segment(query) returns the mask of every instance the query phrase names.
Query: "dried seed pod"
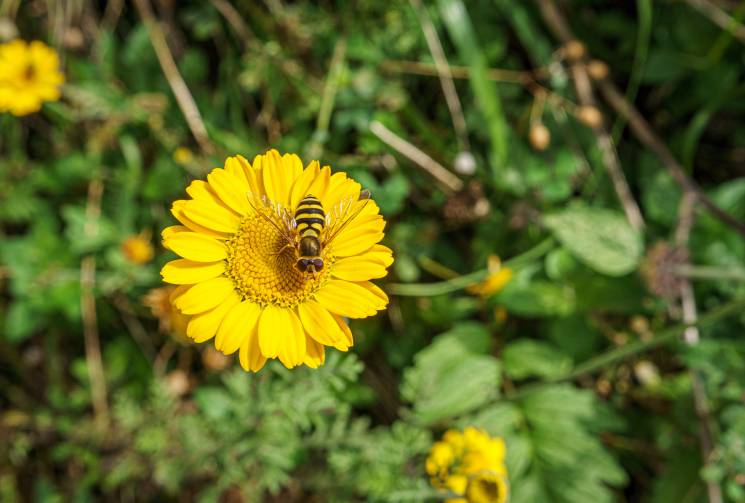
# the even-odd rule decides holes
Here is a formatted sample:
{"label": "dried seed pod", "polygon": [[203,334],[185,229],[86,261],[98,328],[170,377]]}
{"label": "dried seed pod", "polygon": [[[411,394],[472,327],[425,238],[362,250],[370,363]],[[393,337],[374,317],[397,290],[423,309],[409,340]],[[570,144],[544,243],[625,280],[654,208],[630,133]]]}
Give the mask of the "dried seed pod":
{"label": "dried seed pod", "polygon": [[680,293],[681,285],[681,281],[676,272],[677,268],[687,262],[687,254],[685,250],[677,247],[672,247],[667,243],[662,241],[648,249],[640,271],[643,278],[650,292],[662,298],[670,301],[676,299]]}
{"label": "dried seed pod", "polygon": [[587,53],[585,45],[581,42],[577,40],[572,40],[567,43],[564,47],[564,52],[568,60],[573,61],[577,61],[582,59]]}
{"label": "dried seed pod", "polygon": [[588,73],[590,77],[594,80],[603,80],[608,76],[609,72],[609,68],[607,64],[601,60],[593,59],[588,63],[587,68]]}
{"label": "dried seed pod", "polygon": [[596,107],[592,106],[582,106],[577,109],[576,114],[575,114],[578,120],[587,126],[593,128],[601,126],[603,122],[603,117],[600,111]]}
{"label": "dried seed pod", "polygon": [[531,145],[535,150],[542,151],[546,149],[550,144],[551,137],[550,132],[546,126],[539,122],[532,124],[529,133],[529,140]]}
{"label": "dried seed pod", "polygon": [[483,188],[480,182],[475,180],[471,180],[464,189],[452,195],[446,203],[443,209],[443,215],[446,221],[452,225],[458,225],[476,220],[482,218],[488,214],[490,207],[488,200],[484,197]]}

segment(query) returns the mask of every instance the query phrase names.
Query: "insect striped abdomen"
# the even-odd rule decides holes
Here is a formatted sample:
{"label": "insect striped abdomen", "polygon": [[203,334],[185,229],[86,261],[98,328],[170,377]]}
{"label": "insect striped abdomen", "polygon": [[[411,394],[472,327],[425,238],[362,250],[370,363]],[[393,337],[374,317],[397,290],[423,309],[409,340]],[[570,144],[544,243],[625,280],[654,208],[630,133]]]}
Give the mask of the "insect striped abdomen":
{"label": "insect striped abdomen", "polygon": [[318,238],[325,224],[325,213],[321,203],[315,196],[307,195],[299,204],[295,212],[295,219],[297,226],[297,230],[301,238],[309,236]]}

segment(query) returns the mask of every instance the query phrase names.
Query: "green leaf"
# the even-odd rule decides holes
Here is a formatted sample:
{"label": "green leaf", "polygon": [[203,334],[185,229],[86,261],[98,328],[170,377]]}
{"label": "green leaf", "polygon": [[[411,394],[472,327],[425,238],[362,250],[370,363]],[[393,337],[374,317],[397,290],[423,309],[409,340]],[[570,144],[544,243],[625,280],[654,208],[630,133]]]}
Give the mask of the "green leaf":
{"label": "green leaf", "polygon": [[421,424],[430,424],[460,415],[475,409],[497,396],[500,379],[498,361],[493,357],[475,353],[473,343],[464,343],[458,332],[439,335],[433,343],[415,356],[415,366],[406,370],[401,392],[404,398],[413,403],[413,412],[415,421]]}
{"label": "green leaf", "polygon": [[505,372],[511,379],[523,379],[527,377],[543,377],[548,379],[560,376],[566,373],[571,369],[572,363],[571,359],[564,355],[554,347],[547,343],[529,339],[521,339],[507,345],[502,354],[502,359]]}
{"label": "green leaf", "polygon": [[620,212],[598,208],[592,208],[578,202],[563,211],[547,215],[544,220],[546,225],[563,245],[579,260],[598,272],[611,276],[621,276],[632,272],[637,266],[643,250],[642,236],[631,227]]}

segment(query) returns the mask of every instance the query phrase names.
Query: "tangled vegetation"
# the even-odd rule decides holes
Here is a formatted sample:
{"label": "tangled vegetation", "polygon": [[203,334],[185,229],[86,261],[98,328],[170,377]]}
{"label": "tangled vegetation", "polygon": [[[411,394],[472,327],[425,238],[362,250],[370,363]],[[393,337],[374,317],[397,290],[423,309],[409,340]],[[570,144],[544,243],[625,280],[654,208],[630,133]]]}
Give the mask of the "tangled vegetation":
{"label": "tangled vegetation", "polygon": [[[745,49],[745,4],[732,0],[601,2],[562,0],[290,2],[279,0],[52,2],[0,2],[0,469],[0,501],[303,501],[614,502],[745,502]],[[303,366],[302,354],[282,354],[282,363],[252,348],[250,361],[224,355],[186,329],[194,312],[178,312],[159,271],[177,256],[161,243],[161,231],[176,223],[170,209],[190,185],[236,154],[251,159],[274,148],[344,172],[370,192],[385,221],[385,257],[372,276],[389,298],[386,309],[363,320],[331,308],[341,334],[348,321],[355,344],[331,340]]]}

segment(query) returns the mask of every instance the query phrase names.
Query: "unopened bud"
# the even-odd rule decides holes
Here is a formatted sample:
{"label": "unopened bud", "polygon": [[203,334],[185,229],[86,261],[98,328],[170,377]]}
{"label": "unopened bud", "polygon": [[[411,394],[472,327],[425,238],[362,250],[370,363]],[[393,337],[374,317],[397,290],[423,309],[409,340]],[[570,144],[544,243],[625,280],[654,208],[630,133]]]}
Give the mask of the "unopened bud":
{"label": "unopened bud", "polygon": [[564,49],[566,57],[571,61],[577,61],[583,58],[586,54],[586,50],[585,45],[581,42],[577,40],[572,40],[565,45]]}
{"label": "unopened bud", "polygon": [[589,62],[587,67],[588,75],[594,80],[603,80],[608,76],[609,72],[609,68],[607,64],[600,60],[594,59]]}
{"label": "unopened bud", "polygon": [[535,150],[542,151],[546,149],[549,146],[551,138],[550,132],[546,126],[540,122],[536,122],[531,127],[529,133],[529,140],[531,145]]}
{"label": "unopened bud", "polygon": [[596,107],[592,106],[582,106],[577,109],[576,115],[577,119],[584,124],[589,127],[594,128],[601,126],[603,122],[603,117],[600,111]]}

